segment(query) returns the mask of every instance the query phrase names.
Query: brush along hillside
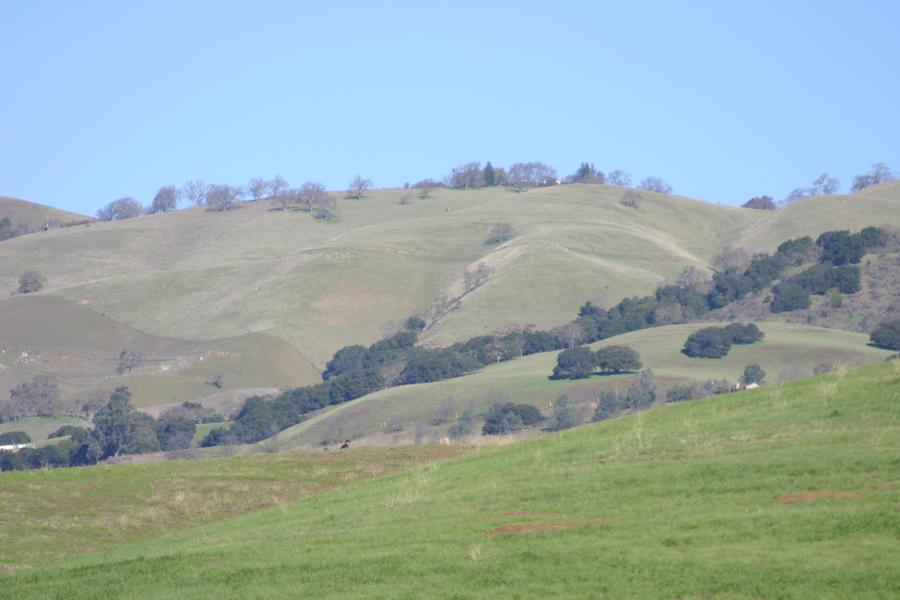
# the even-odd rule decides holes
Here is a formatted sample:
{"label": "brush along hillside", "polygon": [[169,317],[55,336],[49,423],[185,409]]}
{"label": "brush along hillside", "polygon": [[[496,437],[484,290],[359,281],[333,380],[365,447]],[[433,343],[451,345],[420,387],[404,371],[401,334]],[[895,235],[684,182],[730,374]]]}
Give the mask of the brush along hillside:
{"label": "brush along hillside", "polygon": [[[262,443],[263,447],[289,447],[297,444],[314,445],[352,438],[373,436],[380,441],[410,441],[414,436],[435,441],[444,436],[466,410],[473,411],[479,422],[491,405],[497,402],[527,403],[540,408],[549,417],[553,402],[565,394],[576,407],[581,421],[589,421],[603,390],[614,390],[624,395],[635,377],[634,373],[614,375],[594,375],[586,379],[551,379],[559,351],[536,354],[488,366],[476,373],[442,381],[389,388],[324,411]],[[665,399],[665,390],[679,383],[701,383],[726,380],[736,384],[748,364],[760,364],[772,383],[812,374],[815,369],[837,368],[884,360],[892,352],[870,346],[866,334],[794,324],[767,322],[758,324],[766,337],[749,345],[734,345],[726,357],[718,359],[691,358],[681,351],[688,336],[699,329],[724,323],[685,324],[646,329],[610,338],[590,345],[593,350],[613,345],[624,345],[638,352],[643,366],[652,370],[659,400]]]}
{"label": "brush along hillside", "polygon": [[[291,502],[272,509],[138,543],[131,543],[0,578],[0,595],[6,598],[89,597],[154,598],[264,597],[609,598],[890,598],[900,590],[898,491],[900,484],[900,370],[895,362],[659,408],[527,442],[489,450]],[[97,469],[98,477],[113,477],[119,467]],[[13,481],[39,474],[1,474]],[[10,501],[29,492],[17,489]]]}
{"label": "brush along hillside", "polygon": [[[750,251],[770,251],[784,239],[834,229],[900,225],[900,185],[889,185],[847,197],[812,198],[773,212],[722,206],[643,191],[637,209],[621,203],[626,190],[609,186],[573,185],[514,192],[505,187],[466,191],[440,190],[424,200],[407,191],[375,191],[358,200],[340,198],[335,222],[316,221],[307,211],[276,210],[270,202],[244,203],[223,213],[194,209],[23,236],[0,244],[0,288],[14,290],[21,271],[35,269],[48,279],[44,294],[64,297],[131,327],[156,336],[195,340],[229,337],[260,331],[284,338],[320,370],[336,349],[352,343],[372,343],[414,312],[435,320],[422,341],[439,345],[516,325],[552,326],[566,322],[587,298],[610,306],[625,296],[647,294],[691,265],[703,270],[723,247],[737,242]],[[513,237],[504,242],[485,244],[496,223],[510,223]]]}

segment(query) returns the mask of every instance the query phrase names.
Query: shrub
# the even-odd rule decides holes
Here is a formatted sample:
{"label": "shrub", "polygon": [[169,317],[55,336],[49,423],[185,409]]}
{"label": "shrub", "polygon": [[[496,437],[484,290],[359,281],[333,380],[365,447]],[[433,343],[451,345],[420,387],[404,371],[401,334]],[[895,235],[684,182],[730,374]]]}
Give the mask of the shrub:
{"label": "shrub", "polygon": [[696,386],[689,384],[676,384],[669,388],[666,393],[666,402],[678,402],[690,400],[700,397],[701,393]]}
{"label": "shrub", "polygon": [[754,363],[746,366],[740,380],[741,384],[748,385],[752,383],[761,384],[767,375],[760,365]]}
{"label": "shrub", "polygon": [[485,241],[485,244],[490,245],[498,244],[510,240],[514,235],[514,231],[512,225],[506,221],[502,223],[497,223],[492,229],[488,237]]}
{"label": "shrub", "polygon": [[25,294],[36,292],[43,288],[46,284],[46,280],[38,271],[28,270],[21,275],[19,279],[19,285],[16,293]]}
{"label": "shrub", "polygon": [[552,422],[550,429],[554,431],[559,431],[577,426],[580,422],[579,414],[575,406],[572,404],[567,395],[561,395],[553,405],[553,415]]}
{"label": "shrub", "polygon": [[20,431],[13,431],[1,434],[0,435],[0,445],[26,444],[32,441],[30,437],[26,432]]}
{"label": "shrub", "polygon": [[448,436],[452,439],[459,440],[468,436],[474,432],[475,419],[473,411],[467,409],[467,410],[463,412],[458,421],[448,429]]}
{"label": "shrub", "polygon": [[871,343],[879,347],[891,350],[900,350],[900,319],[880,323],[873,331],[870,336]]}
{"label": "shrub", "polygon": [[637,410],[649,407],[656,401],[657,395],[657,387],[654,381],[653,373],[650,369],[646,369],[638,374],[634,379],[625,397],[625,403],[626,407],[633,410]]}
{"label": "shrub", "polygon": [[529,405],[508,403],[495,403],[489,410],[482,430],[485,435],[506,434],[522,428],[536,424],[543,419],[538,409]]}
{"label": "shrub", "polygon": [[775,210],[776,207],[773,199],[768,196],[759,196],[751,199],[742,205],[742,207],[747,208],[763,210]]}
{"label": "shrub", "polygon": [[63,425],[55,431],[48,435],[48,439],[53,439],[68,436],[74,441],[81,443],[86,442],[90,434],[89,430],[85,428],[72,425]]}

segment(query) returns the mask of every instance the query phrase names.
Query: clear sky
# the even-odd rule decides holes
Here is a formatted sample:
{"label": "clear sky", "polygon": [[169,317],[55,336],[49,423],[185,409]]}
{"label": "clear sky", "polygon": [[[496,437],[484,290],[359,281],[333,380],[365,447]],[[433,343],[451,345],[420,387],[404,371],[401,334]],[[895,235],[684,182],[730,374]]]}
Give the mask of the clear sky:
{"label": "clear sky", "polygon": [[117,197],[131,196],[147,204],[160,186],[196,178],[239,186],[251,178],[280,174],[295,185],[311,179],[340,190],[357,172],[374,180],[376,187],[393,187],[428,177],[440,178],[461,162],[490,160],[495,166],[538,159],[568,175],[584,160],[605,171],[622,167],[636,180],[648,175],[663,176],[680,194],[733,204],[764,193],[780,199],[825,171],[841,179],[846,192],[852,178],[880,160],[900,170],[900,2],[888,1],[532,2],[175,1],[131,2],[0,0],[0,193],[90,214]]}

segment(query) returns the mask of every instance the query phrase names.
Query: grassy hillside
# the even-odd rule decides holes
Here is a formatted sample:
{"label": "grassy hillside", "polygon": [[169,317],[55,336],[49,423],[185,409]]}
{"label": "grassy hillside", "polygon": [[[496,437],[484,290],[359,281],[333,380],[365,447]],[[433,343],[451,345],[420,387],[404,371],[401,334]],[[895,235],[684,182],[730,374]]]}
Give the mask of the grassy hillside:
{"label": "grassy hillside", "polygon": [[[29,380],[37,373],[54,375],[59,380],[64,401],[83,399],[93,392],[126,385],[132,390],[136,405],[145,406],[188,400],[208,395],[217,390],[206,383],[216,373],[223,373],[223,388],[228,390],[277,386],[287,387],[305,385],[319,381],[318,373],[300,352],[280,338],[264,333],[252,333],[225,339],[198,341],[153,336],[134,329],[64,298],[42,295],[15,296],[0,303],[0,348],[6,349],[0,355],[0,394],[5,397],[8,389],[21,381]],[[129,349],[145,356],[144,364],[132,371],[121,375],[116,373],[118,353]]]}
{"label": "grassy hillside", "polygon": [[[900,577],[897,504],[900,499],[900,367],[893,363],[661,408],[351,486],[250,515],[115,548],[0,579],[0,595],[7,598],[87,597],[168,598],[308,597],[571,598],[885,598],[897,596]],[[98,482],[116,472],[115,467],[98,472]],[[14,500],[29,492],[17,491],[7,497]]]}
{"label": "grassy hillside", "polygon": [[[507,189],[441,190],[425,201],[404,190],[375,191],[362,200],[339,200],[340,220],[334,223],[315,222],[307,212],[273,210],[269,203],[246,203],[224,214],[195,209],[66,229],[0,243],[0,289],[13,289],[21,270],[35,268],[48,278],[47,294],[65,297],[154,336],[196,340],[229,337],[262,330],[283,337],[320,369],[336,348],[352,343],[371,343],[413,312],[426,312],[442,294],[460,295],[463,270],[485,263],[492,272],[487,283],[464,298],[460,307],[429,330],[426,341],[441,344],[514,325],[550,326],[566,322],[587,298],[609,305],[628,295],[647,293],[688,265],[703,268],[722,246],[737,241],[751,249],[768,249],[787,237],[848,226],[875,224],[900,225],[893,187],[853,196],[805,200],[773,213],[724,206],[644,192],[638,210],[620,205],[624,189],[606,186],[572,185],[514,193]],[[511,222],[517,235],[496,247],[483,243],[496,222]],[[399,204],[402,197],[410,196],[410,204]]]}
{"label": "grassy hillside", "polygon": [[41,231],[49,221],[52,225],[64,224],[83,221],[90,218],[86,216],[61,210],[51,207],[4,196],[0,196],[0,219],[5,217],[10,219],[12,226],[23,225],[34,231]]}
{"label": "grassy hillside", "polygon": [[[462,447],[406,447],[320,453],[291,452],[199,460],[186,460],[65,469],[42,472],[5,472],[0,475],[0,495],[4,508],[0,515],[0,575],[82,553],[201,524],[228,519],[236,515],[275,506],[281,507],[292,500],[355,482],[457,455],[467,450]],[[4,585],[0,584],[0,598],[4,593]]]}
{"label": "grassy hillside", "polygon": [[[546,352],[490,366],[475,374],[437,382],[390,388],[333,408],[282,432],[262,445],[280,447],[302,444],[316,445],[322,441],[361,436],[379,436],[384,440],[410,441],[417,427],[431,439],[440,438],[463,411],[469,409],[482,414],[495,400],[531,403],[545,409],[563,393],[581,405],[583,419],[588,419],[595,408],[594,403],[602,389],[627,390],[633,375],[595,376],[586,380],[550,380],[558,352]],[[809,375],[817,365],[824,363],[847,366],[879,361],[891,353],[867,345],[868,336],[851,332],[784,323],[759,323],[766,336],[762,341],[747,346],[735,345],[724,359],[692,359],[679,352],[690,332],[714,323],[665,326],[633,332],[592,344],[592,349],[615,344],[627,345],[640,353],[644,367],[652,369],[660,389],[681,381],[700,382],[725,379],[736,382],[747,364],[758,363],[764,368],[771,382]]]}

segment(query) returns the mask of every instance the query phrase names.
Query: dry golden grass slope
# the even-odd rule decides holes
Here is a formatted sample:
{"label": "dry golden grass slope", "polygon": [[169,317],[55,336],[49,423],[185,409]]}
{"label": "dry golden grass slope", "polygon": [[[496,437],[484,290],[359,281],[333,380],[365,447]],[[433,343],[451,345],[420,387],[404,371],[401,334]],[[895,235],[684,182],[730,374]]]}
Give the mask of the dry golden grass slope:
{"label": "dry golden grass slope", "polygon": [[36,231],[42,229],[48,222],[52,223],[63,224],[82,221],[91,218],[80,214],[65,211],[55,208],[5,196],[0,196],[0,219],[5,217],[9,218],[13,226],[24,225]]}
{"label": "dry golden grass slope", "polygon": [[[50,284],[41,294],[62,297],[151,335],[201,341],[262,331],[285,339],[320,369],[336,349],[350,343],[372,343],[412,313],[423,313],[444,293],[459,293],[463,271],[484,262],[492,272],[487,283],[464,298],[459,308],[428,330],[425,342],[441,344],[516,325],[552,326],[568,321],[587,298],[609,304],[629,295],[648,293],[690,264],[703,269],[724,245],[737,243],[751,250],[770,250],[785,238],[837,228],[900,224],[900,185],[886,186],[859,195],[805,200],[773,213],[732,207],[645,192],[638,210],[620,205],[625,189],[607,186],[573,185],[515,193],[504,188],[467,191],[440,190],[427,200],[403,190],[375,191],[362,200],[338,199],[340,219],[333,223],[316,222],[307,212],[273,210],[269,202],[246,203],[224,214],[195,209],[23,236],[0,244],[0,289],[12,290],[21,271],[31,268],[44,273]],[[485,245],[487,234],[498,221],[512,223],[516,236],[501,245]],[[410,204],[399,203],[408,194]]]}

